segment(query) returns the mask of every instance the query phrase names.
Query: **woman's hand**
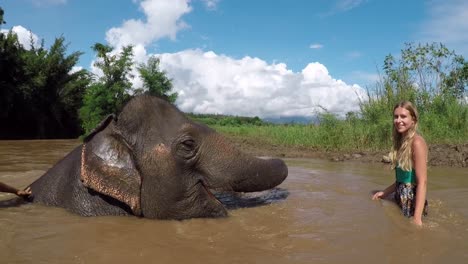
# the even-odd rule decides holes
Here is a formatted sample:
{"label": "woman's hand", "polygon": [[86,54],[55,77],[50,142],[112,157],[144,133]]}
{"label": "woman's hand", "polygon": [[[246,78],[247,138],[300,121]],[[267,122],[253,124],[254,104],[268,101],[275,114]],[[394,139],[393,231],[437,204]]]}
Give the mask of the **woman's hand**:
{"label": "woman's hand", "polygon": [[22,197],[26,197],[32,194],[30,187],[29,187],[24,190],[18,190],[16,193],[16,195]]}
{"label": "woman's hand", "polygon": [[413,220],[412,221],[416,226],[421,227],[422,227],[422,222],[421,218],[419,218],[413,217]]}
{"label": "woman's hand", "polygon": [[383,191],[379,191],[377,192],[372,196],[372,200],[376,200],[382,198],[384,196],[384,192]]}

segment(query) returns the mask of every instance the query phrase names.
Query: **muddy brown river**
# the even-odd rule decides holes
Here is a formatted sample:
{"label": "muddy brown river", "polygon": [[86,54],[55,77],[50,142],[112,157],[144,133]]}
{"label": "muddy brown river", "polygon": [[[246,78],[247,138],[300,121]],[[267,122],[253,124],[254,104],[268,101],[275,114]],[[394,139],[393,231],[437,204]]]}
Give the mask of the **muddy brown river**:
{"label": "muddy brown river", "polygon": [[[289,169],[289,176],[275,191],[259,194],[256,198],[268,200],[266,205],[246,206],[230,210],[230,216],[222,219],[194,219],[183,221],[168,221],[144,219],[135,217],[83,217],[72,214],[63,209],[30,204],[17,207],[0,208],[0,263],[374,263],[468,263],[468,170],[464,168],[428,168],[428,185],[429,216],[424,219],[424,228],[417,228],[401,215],[397,206],[390,201],[372,201],[369,196],[372,190],[384,188],[393,182],[393,173],[382,164],[340,163],[306,159],[286,159]],[[58,160],[80,143],[74,140],[48,140],[44,141],[0,141],[0,181],[19,187],[25,187],[39,177]],[[0,200],[7,200],[15,196],[0,192]]]}

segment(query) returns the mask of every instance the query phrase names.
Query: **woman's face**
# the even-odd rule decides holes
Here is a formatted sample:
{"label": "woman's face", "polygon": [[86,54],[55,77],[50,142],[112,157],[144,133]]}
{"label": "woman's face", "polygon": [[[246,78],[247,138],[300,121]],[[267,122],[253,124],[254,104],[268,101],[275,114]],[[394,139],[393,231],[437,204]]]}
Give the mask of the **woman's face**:
{"label": "woman's face", "polygon": [[412,117],[410,112],[406,109],[402,107],[397,107],[394,111],[394,126],[397,131],[402,134],[406,133],[407,131],[415,125],[415,123]]}

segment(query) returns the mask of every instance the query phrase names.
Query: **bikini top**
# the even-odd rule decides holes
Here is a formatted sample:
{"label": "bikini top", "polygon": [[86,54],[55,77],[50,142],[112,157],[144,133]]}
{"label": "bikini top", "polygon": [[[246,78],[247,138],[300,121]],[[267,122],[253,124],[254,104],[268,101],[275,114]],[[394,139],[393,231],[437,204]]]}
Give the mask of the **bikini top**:
{"label": "bikini top", "polygon": [[395,170],[396,174],[396,181],[402,183],[416,183],[416,179],[415,170],[413,169],[410,171],[406,171],[397,166]]}

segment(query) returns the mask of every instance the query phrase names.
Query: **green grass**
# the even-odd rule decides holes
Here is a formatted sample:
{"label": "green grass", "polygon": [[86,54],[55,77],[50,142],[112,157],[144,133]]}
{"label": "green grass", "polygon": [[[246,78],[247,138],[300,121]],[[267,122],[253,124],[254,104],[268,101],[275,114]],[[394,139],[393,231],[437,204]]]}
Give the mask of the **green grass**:
{"label": "green grass", "polygon": [[369,128],[361,127],[355,127],[345,123],[339,123],[333,128],[325,128],[321,126],[311,125],[279,125],[257,126],[211,126],[217,131],[228,136],[254,139],[263,141],[269,144],[290,147],[302,147],[326,150],[378,150],[389,147],[384,143],[390,143],[375,140],[368,134],[361,132]]}
{"label": "green grass", "polygon": [[[248,138],[261,141],[269,144],[287,147],[301,147],[339,151],[354,150],[371,151],[388,150],[391,145],[391,139],[392,119],[391,110],[381,111],[377,109],[375,112],[381,112],[381,114],[369,114],[359,117],[353,116],[343,120],[336,117],[331,114],[325,114],[321,116],[319,125],[312,124],[308,125],[295,124],[277,125],[271,124],[253,125],[249,124],[241,125],[229,125],[211,124],[210,126],[222,134],[233,137]],[[464,104],[450,104],[438,110],[435,105],[420,115],[419,130],[429,144],[440,144],[444,143],[455,144],[468,142],[468,106]]]}

